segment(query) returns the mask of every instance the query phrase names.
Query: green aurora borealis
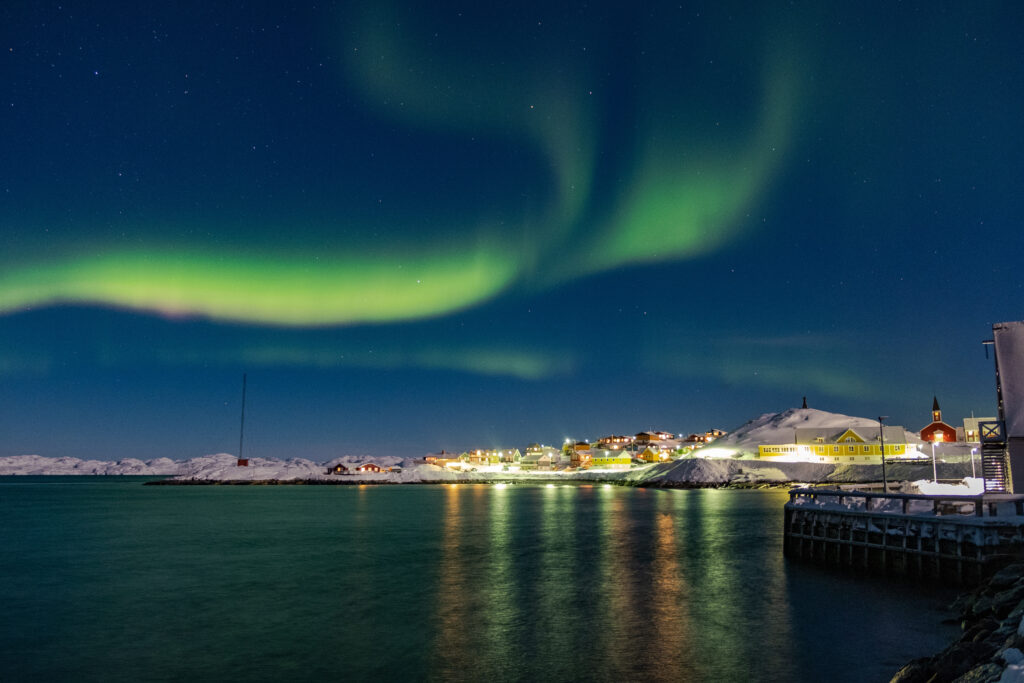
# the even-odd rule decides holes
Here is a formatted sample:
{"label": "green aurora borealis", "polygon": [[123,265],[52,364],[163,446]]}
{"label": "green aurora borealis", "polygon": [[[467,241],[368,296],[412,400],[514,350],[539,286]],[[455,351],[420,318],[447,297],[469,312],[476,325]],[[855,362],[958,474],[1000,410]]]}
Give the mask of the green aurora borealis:
{"label": "green aurora borealis", "polygon": [[[383,3],[111,9],[16,2],[0,9],[5,96],[0,113],[7,148],[0,178],[0,421],[8,453],[142,455],[156,432],[164,455],[229,450],[236,377],[249,371],[256,397],[268,397],[253,444],[270,452],[328,457],[340,451],[415,454],[437,449],[524,443],[643,429],[729,428],[759,413],[796,405],[805,393],[816,407],[854,414],[889,414],[913,429],[934,393],[952,413],[991,413],[991,367],[977,347],[992,322],[1023,317],[1015,260],[1021,246],[1024,73],[1015,45],[1023,14],[1014,4],[934,8],[927,3],[827,7],[797,3],[518,4],[495,8],[459,3]],[[44,437],[53,414],[66,415],[75,437]],[[407,424],[394,430],[388,415],[404,415]]]}
{"label": "green aurora borealis", "polygon": [[[438,98],[445,76],[463,69],[445,68],[443,73],[416,73],[409,65],[418,61],[395,36],[370,31],[355,42],[371,44],[368,59],[347,65],[369,106],[381,102],[401,102],[381,112],[416,126],[482,127],[494,134],[537,146],[549,166],[553,182],[552,201],[521,225],[503,225],[500,229],[477,226],[443,244],[423,243],[416,233],[398,226],[386,250],[371,246],[283,249],[166,242],[157,238],[149,246],[126,248],[119,243],[91,243],[87,250],[56,258],[22,255],[0,273],[0,314],[59,304],[101,304],[163,314],[272,325],[305,326],[397,321],[441,315],[482,303],[520,282],[552,286],[565,279],[569,271],[555,267],[568,250],[579,265],[571,278],[642,262],[679,260],[712,254],[739,232],[739,217],[765,190],[786,153],[798,93],[791,67],[771,63],[757,91],[744,94],[751,113],[750,130],[718,140],[692,141],[672,128],[656,106],[642,125],[628,177],[603,214],[589,213],[598,161],[591,97],[560,97],[567,87],[527,80],[516,101],[494,84],[488,91],[466,94],[476,82],[496,83],[478,74],[464,74],[452,94]],[[282,234],[302,230],[290,224],[266,228]]]}

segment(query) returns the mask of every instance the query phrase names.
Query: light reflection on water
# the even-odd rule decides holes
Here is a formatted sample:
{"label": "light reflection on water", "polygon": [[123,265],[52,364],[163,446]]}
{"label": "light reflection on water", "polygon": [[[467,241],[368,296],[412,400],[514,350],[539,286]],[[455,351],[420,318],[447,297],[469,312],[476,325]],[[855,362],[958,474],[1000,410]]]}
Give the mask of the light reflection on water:
{"label": "light reflection on water", "polygon": [[[655,643],[693,642],[695,634],[691,626],[687,605],[690,599],[688,585],[679,563],[675,519],[671,507],[676,498],[669,496],[658,496],[654,532],[655,549],[652,564],[653,593],[660,598],[651,606],[652,636]],[[659,680],[676,681],[687,679],[695,678],[696,671],[691,670],[683,656],[669,656],[661,659],[662,665],[654,672]]]}
{"label": "light reflection on water", "polygon": [[783,492],[652,490],[597,486],[233,487],[145,487],[121,481],[79,486],[29,485],[21,477],[18,486],[0,484],[0,600],[8,614],[0,623],[0,680],[85,679],[119,680],[160,679],[322,680],[326,679],[696,681],[885,680],[908,659],[940,650],[953,638],[955,628],[938,625],[952,592],[841,575],[786,563],[780,554]]}

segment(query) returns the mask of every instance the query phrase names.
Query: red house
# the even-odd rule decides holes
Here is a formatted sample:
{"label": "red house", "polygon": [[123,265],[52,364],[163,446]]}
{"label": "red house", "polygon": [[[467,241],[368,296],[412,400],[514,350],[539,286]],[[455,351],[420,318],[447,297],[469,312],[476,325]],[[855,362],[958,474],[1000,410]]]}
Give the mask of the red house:
{"label": "red house", "polygon": [[356,472],[361,473],[380,473],[382,470],[382,468],[376,464],[371,462],[360,464],[356,469]]}
{"label": "red house", "polygon": [[938,404],[937,397],[933,397],[932,422],[920,431],[920,436],[923,441],[932,442],[955,442],[957,439],[956,429],[941,420],[941,411]]}

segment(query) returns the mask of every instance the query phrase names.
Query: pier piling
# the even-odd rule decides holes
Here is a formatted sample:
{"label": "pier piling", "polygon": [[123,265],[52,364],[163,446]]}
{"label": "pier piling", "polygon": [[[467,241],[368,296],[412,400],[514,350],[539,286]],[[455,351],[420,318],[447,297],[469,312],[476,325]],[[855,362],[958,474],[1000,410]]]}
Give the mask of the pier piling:
{"label": "pier piling", "polygon": [[824,565],[882,574],[934,580],[961,585],[977,583],[1024,551],[1024,496],[931,496],[911,494],[881,494],[830,489],[793,489],[784,509],[784,555],[788,558]]}

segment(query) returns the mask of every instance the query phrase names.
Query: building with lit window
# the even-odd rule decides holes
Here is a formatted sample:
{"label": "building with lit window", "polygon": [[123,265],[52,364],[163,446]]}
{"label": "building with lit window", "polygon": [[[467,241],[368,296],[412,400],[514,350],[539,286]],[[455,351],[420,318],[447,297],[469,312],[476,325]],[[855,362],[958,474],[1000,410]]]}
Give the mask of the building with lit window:
{"label": "building with lit window", "polygon": [[957,430],[950,425],[942,421],[941,414],[937,397],[933,397],[932,422],[920,431],[920,436],[923,441],[939,443],[944,442],[953,442],[957,441]]}
{"label": "building with lit window", "polygon": [[586,441],[577,441],[571,445],[570,458],[570,465],[573,467],[589,467],[592,454],[591,444]]}
{"label": "building with lit window", "polygon": [[593,468],[610,469],[627,469],[631,466],[632,460],[630,454],[620,449],[606,449],[598,448],[592,449],[589,464]]}
{"label": "building with lit window", "polygon": [[667,461],[673,458],[671,451],[656,447],[649,446],[636,456],[637,458],[646,462],[654,463]]}
{"label": "building with lit window", "polygon": [[611,435],[600,438],[598,442],[599,447],[611,450],[621,450],[627,448],[633,443],[634,437],[619,435]]}
{"label": "building with lit window", "polygon": [[[793,443],[783,444],[759,445],[758,458],[783,462],[813,462],[851,464],[868,464],[879,463],[882,453],[879,430],[869,426],[862,427],[858,426],[838,430],[834,428],[796,428]],[[899,426],[885,426],[884,431],[884,451],[887,458],[921,457],[916,448],[907,445],[905,428]]]}
{"label": "building with lit window", "polygon": [[507,448],[503,449],[477,449],[463,453],[460,457],[462,460],[474,466],[481,466],[518,463],[521,459],[521,454],[519,450],[515,448]]}
{"label": "building with lit window", "polygon": [[714,429],[714,428],[704,433],[704,443],[710,443],[724,436],[728,433],[724,430]]}
{"label": "building with lit window", "polygon": [[528,446],[519,463],[522,470],[529,470],[533,469],[542,470],[549,470],[556,469],[560,463],[561,459],[559,450],[555,448],[534,443]]}
{"label": "building with lit window", "polygon": [[644,448],[650,445],[662,444],[675,438],[674,434],[666,432],[656,431],[649,431],[636,434],[634,440],[638,448]]}
{"label": "building with lit window", "polygon": [[998,418],[994,417],[972,417],[963,419],[963,441],[970,443],[980,443],[980,434],[978,422],[998,422]]}

